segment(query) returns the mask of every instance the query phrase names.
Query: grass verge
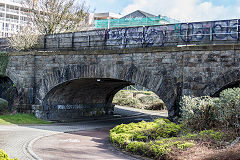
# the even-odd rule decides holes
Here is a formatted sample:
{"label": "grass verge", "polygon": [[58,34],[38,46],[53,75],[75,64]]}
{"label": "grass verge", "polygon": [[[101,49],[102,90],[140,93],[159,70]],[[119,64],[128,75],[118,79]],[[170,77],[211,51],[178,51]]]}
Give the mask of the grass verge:
{"label": "grass verge", "polygon": [[10,114],[6,115],[1,115],[0,118],[0,124],[6,124],[4,125],[9,124],[51,124],[51,122],[45,121],[37,118],[30,114],[22,114],[18,113],[20,114],[8,115]]}

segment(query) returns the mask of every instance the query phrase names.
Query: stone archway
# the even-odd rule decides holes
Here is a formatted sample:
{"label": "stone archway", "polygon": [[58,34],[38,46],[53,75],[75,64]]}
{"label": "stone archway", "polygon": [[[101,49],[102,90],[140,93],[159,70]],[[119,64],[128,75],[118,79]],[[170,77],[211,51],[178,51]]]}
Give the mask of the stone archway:
{"label": "stone archway", "polygon": [[228,72],[220,75],[216,78],[209,82],[206,86],[207,86],[204,92],[205,95],[209,95],[214,97],[219,95],[222,90],[229,88],[231,88],[237,85],[240,81],[240,71],[238,70],[234,70],[229,72]]}
{"label": "stone archway", "polygon": [[[148,88],[157,94],[165,103],[170,113],[168,114],[174,116],[176,113],[176,109],[174,106],[178,97],[180,97],[178,89],[179,83],[175,82],[173,78],[171,78],[171,73],[169,76],[153,75],[150,70],[143,67],[138,67],[133,64],[130,64],[119,67],[114,65],[82,65],[68,65],[63,67],[57,68],[53,68],[50,70],[44,70],[43,75],[42,83],[38,91],[38,95],[42,105],[43,105],[43,110],[47,110],[52,104],[46,101],[47,97],[50,95],[54,95],[56,101],[58,95],[60,95],[59,87],[60,88],[65,85],[69,85],[84,84],[86,79],[93,82],[90,86],[84,85],[86,87],[91,87],[94,85],[96,85],[97,79],[105,81],[108,79],[112,83],[114,82],[118,84],[113,86],[107,91],[103,98],[105,107],[108,108],[111,106],[112,99],[115,93],[126,86],[132,84],[138,84],[144,87]],[[99,104],[93,100],[88,104]],[[102,86],[103,91],[104,87]]]}
{"label": "stone archway", "polygon": [[0,76],[0,98],[4,99],[8,101],[8,111],[12,111],[16,109],[17,109],[18,99],[18,91],[13,82],[9,77],[5,76]]}

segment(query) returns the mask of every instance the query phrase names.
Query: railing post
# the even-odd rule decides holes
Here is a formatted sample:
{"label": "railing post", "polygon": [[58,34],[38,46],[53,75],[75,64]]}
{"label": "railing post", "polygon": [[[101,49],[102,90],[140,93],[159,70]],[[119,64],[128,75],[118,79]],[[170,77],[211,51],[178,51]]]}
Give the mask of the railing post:
{"label": "railing post", "polygon": [[108,34],[108,30],[106,28],[104,34],[105,34],[104,37],[104,44],[103,48],[106,49],[107,45]]}
{"label": "railing post", "polygon": [[74,46],[75,48],[74,44],[74,40],[75,36],[74,38],[75,35],[73,31],[72,34],[72,51],[74,51]]}
{"label": "railing post", "polygon": [[213,27],[211,25],[210,30],[210,41],[213,41]]}
{"label": "railing post", "polygon": [[59,38],[58,34],[55,35],[57,39],[57,49],[60,49],[60,36]]}
{"label": "railing post", "polygon": [[188,42],[188,34],[189,28],[189,24],[187,22],[187,25],[186,36],[185,35],[186,39],[186,46]]}
{"label": "railing post", "polygon": [[90,48],[90,35],[88,35],[88,45]]}
{"label": "railing post", "polygon": [[44,52],[46,49],[46,44],[47,38],[46,40],[46,35],[44,35],[43,40],[44,45],[43,43],[44,47],[43,45],[44,48]]}
{"label": "railing post", "polygon": [[142,48],[144,48],[145,40],[145,26],[143,26],[142,37]]}
{"label": "railing post", "polygon": [[239,27],[240,23],[240,19],[238,19],[237,26],[237,42],[239,39],[239,35],[240,27],[239,29],[240,25]]}

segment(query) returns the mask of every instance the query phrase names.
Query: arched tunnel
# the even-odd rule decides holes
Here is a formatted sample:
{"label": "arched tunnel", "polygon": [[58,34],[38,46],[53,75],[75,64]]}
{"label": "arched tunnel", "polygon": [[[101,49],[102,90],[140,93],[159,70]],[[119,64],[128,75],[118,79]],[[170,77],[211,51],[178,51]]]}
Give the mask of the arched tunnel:
{"label": "arched tunnel", "polygon": [[6,76],[0,76],[0,98],[4,99],[4,100],[8,101],[8,108],[5,109],[6,112],[11,112],[15,110],[17,106],[16,106],[18,102],[17,103],[18,99],[17,96],[18,96],[17,92],[18,93],[16,88],[14,84],[10,78]]}
{"label": "arched tunnel", "polygon": [[96,116],[106,114],[112,114],[114,109],[112,103],[113,98],[116,93],[123,88],[130,85],[133,85],[133,83],[126,81],[116,79],[106,78],[83,78],[81,79],[76,79],[68,81],[58,85],[50,90],[43,100],[43,107],[44,115],[43,119],[57,120],[62,119],[72,119],[87,116]]}

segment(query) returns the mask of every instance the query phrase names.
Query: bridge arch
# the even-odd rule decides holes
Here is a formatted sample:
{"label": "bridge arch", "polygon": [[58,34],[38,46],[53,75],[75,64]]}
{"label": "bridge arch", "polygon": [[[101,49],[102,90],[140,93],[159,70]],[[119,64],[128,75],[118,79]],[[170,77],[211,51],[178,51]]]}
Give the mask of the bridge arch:
{"label": "bridge arch", "polygon": [[210,95],[214,97],[218,97],[221,91],[222,91],[228,88],[239,87],[240,81],[240,71],[237,69],[230,72],[225,73],[221,75],[216,78],[210,83],[209,83],[208,87],[205,91],[206,93],[204,94],[209,95]]}
{"label": "bridge arch", "polygon": [[[80,89],[82,84],[89,87],[98,86],[97,82],[100,81],[106,86],[108,86],[108,82],[114,84],[113,86],[109,85],[110,90],[108,90],[105,96],[104,102],[108,109],[110,108],[112,103],[111,103],[114,96],[119,90],[129,85],[133,84],[137,84],[149,89],[156,93],[165,103],[169,111],[173,114],[174,110],[173,107],[176,102],[178,94],[177,89],[178,82],[174,81],[175,79],[170,77],[162,74],[154,75],[152,71],[143,66],[137,66],[132,63],[128,64],[122,64],[120,65],[114,64],[98,65],[100,64],[84,65],[86,64],[68,65],[44,70],[43,75],[41,82],[40,88],[38,90],[38,98],[43,106],[43,110],[49,110],[49,106],[58,104],[52,104],[48,101],[50,96],[54,95],[59,94],[64,87],[69,86],[76,86]],[[90,84],[86,85],[88,81]],[[96,94],[95,97],[99,97]],[[104,90],[104,87],[101,88]]]}
{"label": "bridge arch", "polygon": [[18,90],[15,85],[13,81],[9,77],[4,75],[0,75],[0,98],[4,99],[8,101],[8,111],[12,111],[16,109],[18,109],[16,105],[20,102],[17,101],[19,100],[18,97]]}

